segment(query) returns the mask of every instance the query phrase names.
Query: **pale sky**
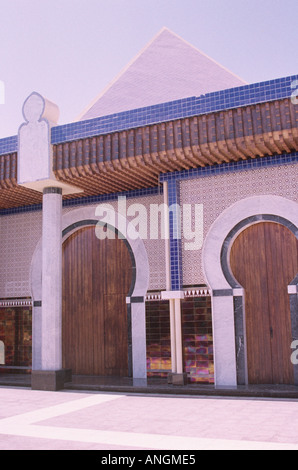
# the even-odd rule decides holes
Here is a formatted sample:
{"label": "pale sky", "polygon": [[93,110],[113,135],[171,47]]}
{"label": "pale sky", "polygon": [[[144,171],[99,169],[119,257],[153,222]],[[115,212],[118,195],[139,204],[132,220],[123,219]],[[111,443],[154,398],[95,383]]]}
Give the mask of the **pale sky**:
{"label": "pale sky", "polygon": [[5,101],[3,105],[0,94],[0,138],[16,135],[23,120],[22,105],[28,95],[35,91],[57,104],[61,110],[59,124],[71,123],[89,104],[164,26],[168,28],[249,83],[253,83],[298,74],[298,0],[0,0],[0,80],[5,86]]}

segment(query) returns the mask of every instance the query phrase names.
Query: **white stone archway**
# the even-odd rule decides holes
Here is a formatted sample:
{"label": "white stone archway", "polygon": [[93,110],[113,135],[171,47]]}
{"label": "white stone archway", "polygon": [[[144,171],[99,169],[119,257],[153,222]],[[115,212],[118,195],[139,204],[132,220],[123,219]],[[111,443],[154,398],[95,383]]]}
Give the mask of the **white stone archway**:
{"label": "white stone archway", "polygon": [[[135,228],[121,215],[116,213],[107,207],[105,210],[105,222],[115,228],[120,233],[126,226],[126,233],[131,234],[125,238],[134,260],[135,277],[132,291],[127,298],[127,303],[131,309],[132,335],[132,356],[133,378],[138,379],[144,379],[147,377],[146,356],[146,335],[145,312],[145,297],[147,292],[149,281],[149,266],[147,254],[143,241],[139,236],[135,235]],[[42,238],[38,243],[31,262],[30,279],[33,307],[32,370],[41,370],[42,358],[42,285]],[[62,243],[72,234],[76,231],[85,226],[96,225],[101,219],[95,215],[95,207],[89,207],[77,208],[69,212],[62,217]],[[62,328],[62,324],[57,327]]]}
{"label": "white stone archway", "polygon": [[[240,344],[240,337],[245,336],[244,325],[240,326],[244,329],[238,337],[236,336],[235,325],[237,321],[237,304],[243,307],[243,289],[231,282],[227,275],[229,271],[229,255],[229,251],[236,237],[251,224],[267,220],[274,220],[281,223],[286,222],[288,227],[298,236],[297,230],[298,224],[298,203],[279,196],[267,195],[251,197],[241,200],[229,207],[218,217],[209,230],[204,243],[202,260],[205,279],[212,292],[212,309],[215,376],[215,386],[237,386],[238,382],[237,377],[237,358],[241,353],[245,362],[246,356],[245,344]],[[247,383],[246,371],[244,370],[243,383]],[[294,294],[297,298],[297,286],[290,286],[296,290]]]}

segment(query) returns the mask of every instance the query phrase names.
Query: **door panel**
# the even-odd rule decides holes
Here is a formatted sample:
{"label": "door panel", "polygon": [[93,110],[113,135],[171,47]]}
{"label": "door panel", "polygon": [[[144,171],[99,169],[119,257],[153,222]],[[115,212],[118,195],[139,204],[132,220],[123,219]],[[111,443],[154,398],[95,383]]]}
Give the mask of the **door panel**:
{"label": "door panel", "polygon": [[267,272],[268,294],[270,301],[271,343],[272,363],[272,379],[273,383],[293,383],[293,366],[290,361],[291,351],[290,347],[292,340],[291,326],[290,305],[287,288],[296,275],[298,269],[297,256],[297,240],[290,230],[279,224],[270,223],[272,224],[264,224],[266,247]]}
{"label": "door panel", "polygon": [[290,308],[287,287],[294,278],[298,269],[298,259],[297,240],[290,230],[279,224],[269,222],[256,224],[243,231],[235,241],[232,247],[230,258],[231,269],[236,279],[245,288],[245,313],[249,383],[285,383],[289,384],[293,383],[293,366],[290,361],[291,351],[290,346],[292,341]]}
{"label": "door panel", "polygon": [[[124,372],[128,369],[127,342],[127,316],[123,316],[119,320],[117,314],[114,313],[117,312],[121,309],[122,297],[124,296],[117,294],[105,295],[104,314],[104,325],[105,347],[104,351],[105,361],[105,367],[109,370],[111,375],[123,376]],[[121,320],[121,325],[117,324]]]}
{"label": "door panel", "polygon": [[265,235],[261,223],[253,226],[254,230],[246,229],[236,240],[232,248],[230,260],[232,270],[237,280],[245,289],[246,334],[247,340],[247,353],[249,360],[249,383],[271,383],[272,377],[272,369],[271,354],[267,354],[270,349],[270,336],[267,334],[270,329],[270,325],[267,284],[266,276],[264,274],[264,268],[266,265],[265,252],[262,248],[256,250],[256,246],[260,247],[265,245]]}
{"label": "door panel", "polygon": [[95,227],[89,227],[80,230],[68,238],[63,247],[63,367],[72,369],[73,374],[100,375],[128,375],[128,340],[126,296],[129,290],[132,279],[132,265],[130,255],[123,240],[115,239],[98,240],[95,235]]}

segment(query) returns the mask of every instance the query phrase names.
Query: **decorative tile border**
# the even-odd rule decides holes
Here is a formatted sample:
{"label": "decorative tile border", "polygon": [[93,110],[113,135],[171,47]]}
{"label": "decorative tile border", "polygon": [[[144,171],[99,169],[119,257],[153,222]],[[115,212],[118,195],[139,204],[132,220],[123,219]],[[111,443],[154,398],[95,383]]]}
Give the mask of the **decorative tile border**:
{"label": "decorative tile border", "polygon": [[205,287],[193,287],[191,288],[184,288],[184,297],[185,299],[189,298],[198,297],[210,297],[211,295],[211,291],[209,288]]}
{"label": "decorative tile border", "polygon": [[[183,288],[184,298],[184,299],[195,298],[200,298],[211,297],[211,291],[209,288],[205,287],[192,287],[188,288]],[[145,301],[147,302],[151,302],[162,301],[162,294],[161,290],[156,292],[149,292],[146,294]]]}
{"label": "decorative tile border", "polygon": [[[101,117],[84,121],[80,121],[63,125],[53,127],[51,131],[51,141],[53,145],[74,140],[117,132],[133,128],[155,124],[159,122],[165,122],[239,107],[254,104],[287,98],[291,97],[293,90],[290,85],[298,79],[298,75],[294,75],[287,77],[243,86],[210,93],[197,97],[192,97],[128,111]],[[0,155],[16,152],[18,145],[18,137],[16,136],[0,139]]]}
{"label": "decorative tile border", "polygon": [[145,301],[145,302],[149,302],[160,301],[162,300],[161,292],[149,292],[146,294]]}
{"label": "decorative tile border", "polygon": [[32,299],[0,299],[0,308],[22,307],[32,307],[33,305]]}
{"label": "decorative tile border", "polygon": [[56,144],[68,141],[126,130],[132,128],[155,124],[159,122],[165,122],[218,111],[285,98],[289,98],[293,92],[291,85],[294,81],[298,79],[298,75],[294,75],[289,77],[268,81],[210,93],[197,97],[192,97],[128,111],[79,122],[72,123],[52,128],[52,144]]}
{"label": "decorative tile border", "polygon": [[18,136],[11,136],[6,138],[0,139],[0,155],[3,155],[11,153],[17,152],[18,148]]}

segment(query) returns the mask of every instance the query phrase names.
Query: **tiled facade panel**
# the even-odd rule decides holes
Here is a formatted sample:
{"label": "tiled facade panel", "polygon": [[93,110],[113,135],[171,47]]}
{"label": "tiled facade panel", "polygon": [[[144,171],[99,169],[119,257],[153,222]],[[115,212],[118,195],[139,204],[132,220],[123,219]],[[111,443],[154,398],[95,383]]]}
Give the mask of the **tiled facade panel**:
{"label": "tiled facade panel", "polygon": [[[191,230],[203,231],[204,239],[211,225],[224,210],[237,201],[254,195],[273,194],[297,201],[297,164],[286,164],[285,165],[260,167],[253,170],[248,170],[233,172],[224,172],[219,174],[205,175],[180,182],[180,201],[183,210],[183,204],[190,204],[192,209]],[[41,236],[42,230],[42,215],[41,210],[35,210],[0,216],[0,298],[26,297],[31,295],[29,280],[30,265],[35,248]],[[143,239],[148,255],[150,269],[150,279],[149,290],[160,290],[165,288],[165,247],[164,240],[150,239],[150,204],[157,206],[163,203],[162,194],[126,198],[127,210],[134,204],[142,204],[147,215],[147,238]],[[186,245],[191,240],[185,240],[182,219],[182,251],[183,285],[196,285],[205,284],[201,263],[201,248],[197,249],[185,250]],[[203,204],[203,226],[196,224],[194,204]],[[107,198],[105,202],[118,211],[118,201],[114,196],[112,201]],[[89,207],[77,204],[64,207],[63,214],[80,207]],[[144,216],[140,216],[141,224],[145,221]],[[93,203],[94,211],[99,203]]]}
{"label": "tiled facade panel", "polygon": [[[31,211],[9,215],[0,216],[0,298],[19,298],[31,296],[29,281],[30,267],[33,254],[37,244],[42,234],[42,215],[41,211]],[[150,239],[150,224],[149,216],[151,204],[156,205],[160,205],[163,201],[163,195],[134,198],[127,198],[126,203],[128,209],[134,204],[141,204],[148,214],[147,221],[147,229],[148,237],[143,241],[148,254],[150,269],[150,290],[165,288],[165,251],[164,240],[160,241],[156,239]],[[63,214],[73,210],[79,207],[91,207],[89,206],[77,206],[68,206],[63,209]],[[105,203],[111,205],[117,212],[118,208],[118,200],[111,201],[107,200]],[[145,223],[146,217],[140,216],[141,223]],[[98,204],[94,204],[94,214]]]}
{"label": "tiled facade panel", "polygon": [[0,217],[0,298],[5,298],[26,297],[31,296],[29,281],[30,266],[33,254],[41,235],[42,216],[41,212],[24,212],[17,214],[4,216]]}
{"label": "tiled facade panel", "polygon": [[[180,192],[181,204],[203,204],[203,236],[205,237],[212,224],[223,211],[236,202],[242,199],[258,195],[278,195],[297,202],[297,164],[290,165],[260,168],[250,171],[245,171],[208,176],[196,179],[186,180],[180,182]],[[192,250],[184,250],[186,241],[183,236],[182,230],[183,285],[191,285],[204,284],[205,281],[202,270],[202,249]],[[192,217],[192,228],[194,231],[195,226],[194,214]]]}

